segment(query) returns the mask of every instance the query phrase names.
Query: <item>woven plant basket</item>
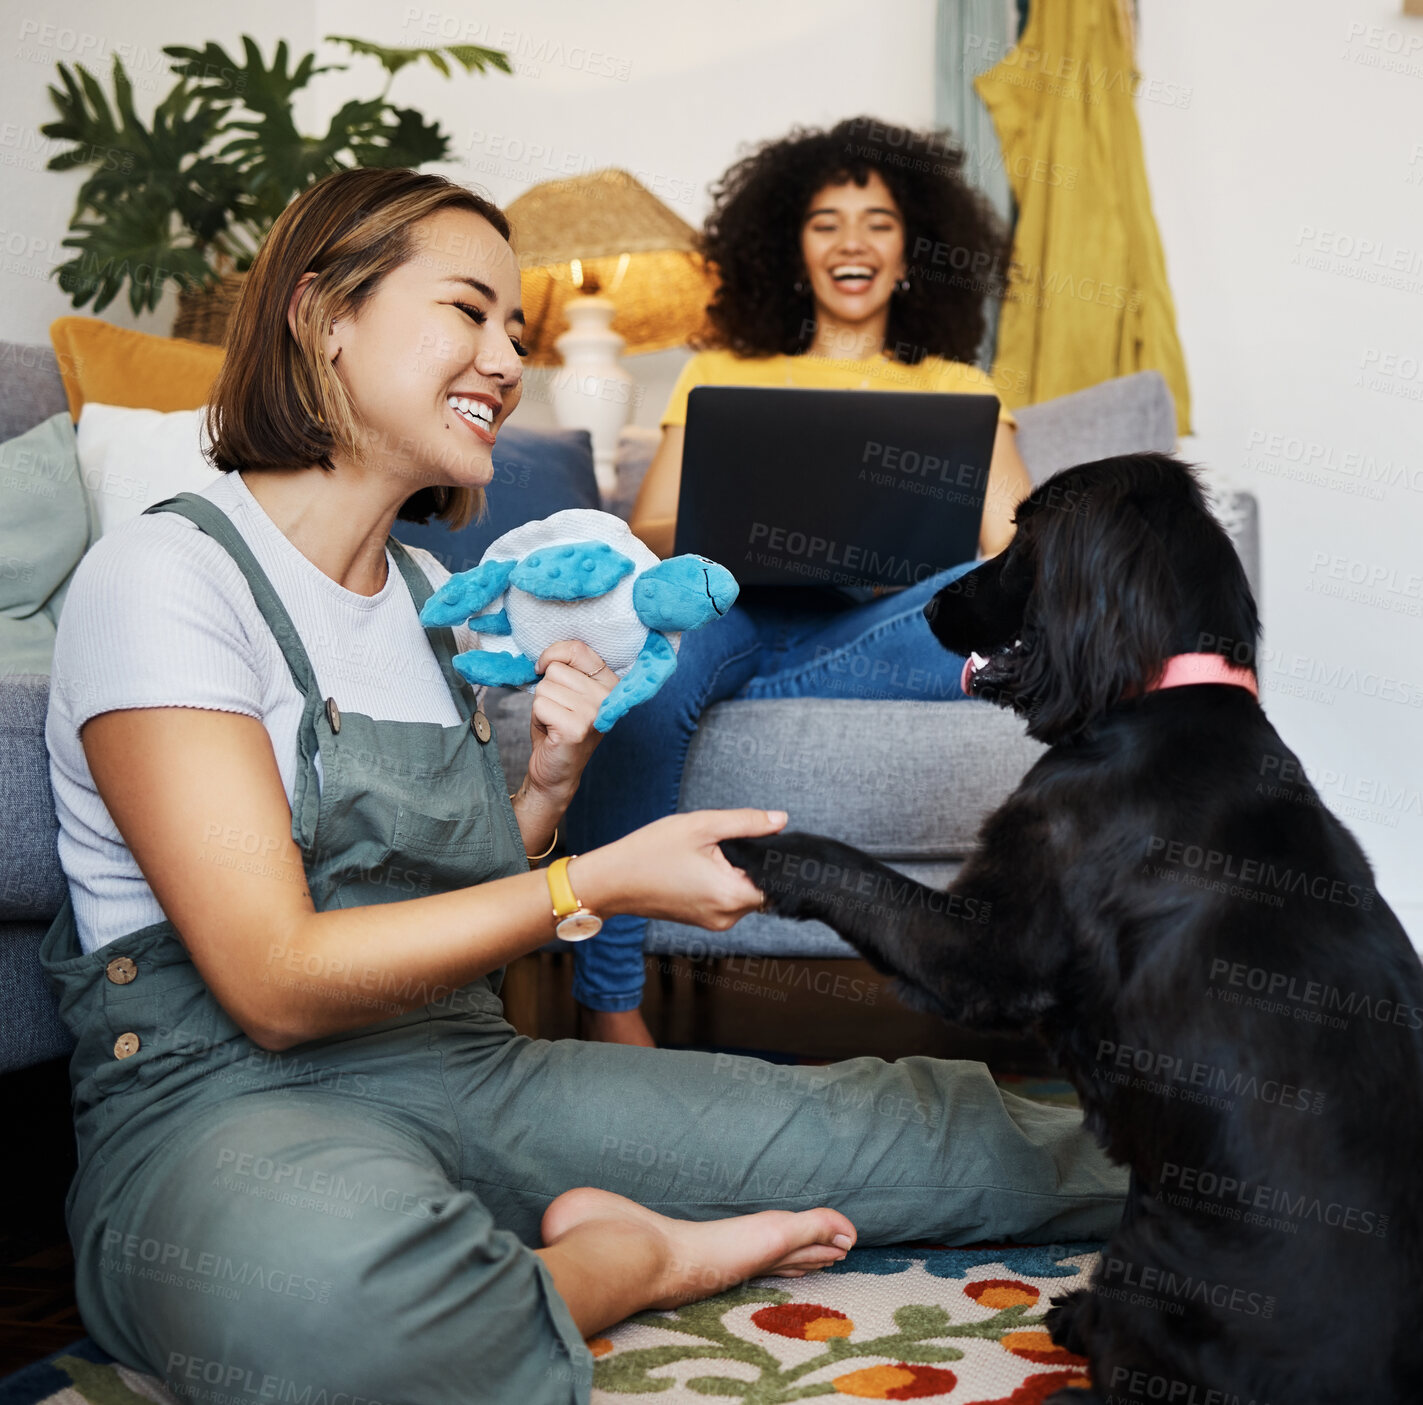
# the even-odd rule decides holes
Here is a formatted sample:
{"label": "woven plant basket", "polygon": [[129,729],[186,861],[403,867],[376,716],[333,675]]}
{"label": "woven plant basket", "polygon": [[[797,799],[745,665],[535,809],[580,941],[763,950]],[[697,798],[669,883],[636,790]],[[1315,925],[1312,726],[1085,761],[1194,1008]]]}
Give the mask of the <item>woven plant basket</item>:
{"label": "woven plant basket", "polygon": [[178,310],[171,332],[174,337],[219,346],[224,343],[227,324],[248,274],[235,272],[224,275],[209,288],[199,290],[183,289],[178,295]]}

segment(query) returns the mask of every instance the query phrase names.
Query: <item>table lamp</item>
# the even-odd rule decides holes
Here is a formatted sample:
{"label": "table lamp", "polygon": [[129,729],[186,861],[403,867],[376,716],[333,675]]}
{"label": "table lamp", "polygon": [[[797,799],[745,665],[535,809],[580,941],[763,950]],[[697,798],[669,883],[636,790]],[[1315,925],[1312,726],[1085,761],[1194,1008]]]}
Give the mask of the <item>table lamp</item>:
{"label": "table lamp", "polygon": [[533,365],[563,365],[552,381],[553,411],[560,425],[590,430],[599,489],[607,496],[616,490],[614,455],[619,434],[629,418],[634,399],[632,378],[618,360],[620,353],[637,354],[680,346],[700,327],[715,284],[696,251],[696,231],[624,170],[610,169],[536,186],[506,206],[522,276],[527,345]]}

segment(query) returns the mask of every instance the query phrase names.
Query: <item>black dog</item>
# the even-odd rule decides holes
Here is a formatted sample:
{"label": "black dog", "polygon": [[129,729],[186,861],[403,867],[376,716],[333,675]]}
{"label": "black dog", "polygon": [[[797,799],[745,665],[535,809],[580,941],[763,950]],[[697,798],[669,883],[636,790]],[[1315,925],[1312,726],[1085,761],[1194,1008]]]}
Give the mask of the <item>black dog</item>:
{"label": "black dog", "polygon": [[1325,806],[1253,695],[1258,614],[1238,559],[1188,467],[1165,455],[1138,455],[1071,468],[1042,485],[1019,507],[1013,544],[925,608],[935,636],[951,651],[969,656],[970,692],[1015,708],[1049,749],[981,831],[979,845],[946,894],[932,893],[853,848],[796,832],[721,845],[783,915],[828,922],[881,970],[897,976],[909,1001],[978,1028],[1035,1029],[1078,1088],[1088,1124],[1111,1157],[1133,1171],[1125,1212],[1089,1288],[1057,1300],[1046,1321],[1055,1342],[1089,1357],[1094,1390],[1061,1392],[1054,1400],[1282,1405],[1423,1401],[1423,968],[1354,839]]}

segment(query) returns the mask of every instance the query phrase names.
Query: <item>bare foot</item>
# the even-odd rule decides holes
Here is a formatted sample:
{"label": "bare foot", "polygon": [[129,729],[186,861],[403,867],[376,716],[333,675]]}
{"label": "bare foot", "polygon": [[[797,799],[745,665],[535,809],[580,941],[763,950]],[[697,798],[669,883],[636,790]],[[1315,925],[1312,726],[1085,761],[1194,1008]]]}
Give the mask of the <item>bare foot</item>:
{"label": "bare foot", "polygon": [[799,1277],[843,1259],[857,1236],[853,1224],[840,1212],[824,1207],[801,1212],[769,1211],[703,1222],[665,1217],[622,1196],[589,1186],[567,1191],[551,1202],[540,1225],[545,1246],[552,1245],[571,1231],[595,1222],[625,1224],[629,1230],[651,1232],[661,1244],[663,1265],[658,1283],[649,1287],[647,1307],[667,1309],[708,1297],[756,1276]]}
{"label": "bare foot", "polygon": [[590,1010],[585,1008],[583,1014],[586,1022],[584,1026],[585,1038],[592,1041],[614,1043],[645,1047],[656,1047],[656,1043],[639,1008],[615,1012]]}

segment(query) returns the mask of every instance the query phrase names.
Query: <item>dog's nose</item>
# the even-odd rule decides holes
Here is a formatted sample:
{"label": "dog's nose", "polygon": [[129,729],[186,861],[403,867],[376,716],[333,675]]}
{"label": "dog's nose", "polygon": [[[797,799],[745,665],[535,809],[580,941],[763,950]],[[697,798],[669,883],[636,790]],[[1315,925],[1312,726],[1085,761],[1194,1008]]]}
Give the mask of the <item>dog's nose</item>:
{"label": "dog's nose", "polygon": [[936,616],[938,609],[938,598],[935,596],[930,598],[923,608],[922,612],[926,620],[932,624]]}

